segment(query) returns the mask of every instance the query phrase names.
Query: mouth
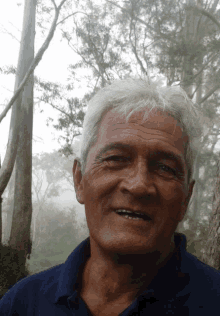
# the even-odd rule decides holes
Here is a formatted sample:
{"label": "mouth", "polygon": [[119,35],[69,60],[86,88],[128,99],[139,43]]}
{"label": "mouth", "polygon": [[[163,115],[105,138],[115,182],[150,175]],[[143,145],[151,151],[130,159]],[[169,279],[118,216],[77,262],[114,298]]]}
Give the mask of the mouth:
{"label": "mouth", "polygon": [[152,220],[152,218],[146,214],[139,212],[129,210],[125,209],[117,209],[115,212],[120,216],[121,216],[127,219],[134,220],[144,221],[148,221]]}

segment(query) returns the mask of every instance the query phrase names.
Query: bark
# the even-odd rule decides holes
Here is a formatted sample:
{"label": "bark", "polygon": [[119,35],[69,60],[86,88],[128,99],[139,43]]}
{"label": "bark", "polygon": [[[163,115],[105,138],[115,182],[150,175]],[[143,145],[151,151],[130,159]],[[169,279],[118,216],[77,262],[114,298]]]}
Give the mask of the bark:
{"label": "bark", "polygon": [[11,229],[10,242],[10,246],[15,249],[24,251],[25,256],[31,253],[31,240],[30,236],[31,232],[30,230],[32,214],[32,194],[31,190],[32,176],[32,140],[33,118],[33,80],[25,87],[23,95],[22,102],[25,107],[22,114],[22,127],[20,131],[20,137],[17,154],[16,160],[15,171],[15,179],[14,200],[12,224]]}
{"label": "bark", "polygon": [[220,162],[218,166],[218,171],[216,185],[214,197],[213,207],[213,211],[212,215],[210,219],[210,222],[208,234],[208,239],[205,247],[203,256],[202,260],[207,264],[219,270],[220,270],[220,167],[219,169],[220,164]]}
{"label": "bark", "polygon": [[217,84],[217,85],[213,87],[210,91],[208,91],[206,95],[199,100],[198,104],[201,104],[206,101],[209,97],[213,95],[213,93],[219,89],[220,89],[220,84]]}
{"label": "bark", "polygon": [[[34,81],[32,72],[21,94],[22,103],[20,117],[20,123],[19,140],[16,160],[14,198],[14,202],[12,224],[9,245],[14,249],[24,252],[24,259],[31,251],[30,229],[32,212],[31,187],[32,163],[32,139],[33,117],[33,87]],[[21,46],[21,56],[24,74],[27,72],[34,59],[35,22],[36,8],[36,0],[26,0],[24,12],[23,26]]]}

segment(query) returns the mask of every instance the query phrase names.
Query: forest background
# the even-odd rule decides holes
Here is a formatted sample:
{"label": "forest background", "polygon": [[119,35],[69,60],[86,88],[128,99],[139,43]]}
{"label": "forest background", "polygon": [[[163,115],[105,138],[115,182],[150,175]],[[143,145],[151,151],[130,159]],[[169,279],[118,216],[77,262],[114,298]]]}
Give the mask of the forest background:
{"label": "forest background", "polygon": [[[89,0],[73,1],[65,0],[59,14],[59,21],[51,42],[33,75],[34,91],[33,107],[34,116],[31,192],[32,196],[29,218],[30,230],[31,249],[27,254],[25,262],[30,274],[40,271],[65,261],[70,253],[88,234],[83,208],[76,202],[71,172],[74,155],[72,148],[78,148],[87,101],[102,87],[116,79],[120,79],[132,76],[143,78],[161,79],[161,84],[180,85],[196,103],[203,116],[203,124],[204,134],[201,141],[200,152],[196,159],[195,178],[196,184],[189,209],[184,220],[178,227],[178,231],[186,234],[188,241],[187,250],[203,261],[219,269],[219,237],[220,233],[219,202],[219,173],[218,169],[220,145],[220,106],[219,102],[220,82],[220,9],[219,1],[186,0],[177,2],[161,0],[151,0],[105,1]],[[1,3],[1,14],[4,18],[0,24],[0,35],[4,44],[0,54],[0,83],[1,87],[0,106],[2,112],[13,94],[14,82],[18,75],[17,66],[23,18],[24,6],[30,0],[10,1],[9,10]],[[16,223],[16,211],[14,207],[18,194],[16,195],[16,178],[14,170],[3,194],[2,215],[2,243],[18,249],[19,227],[13,228]],[[55,9],[54,2],[49,0],[43,1],[35,1],[36,9],[35,51],[37,52],[48,33],[52,22]],[[0,148],[2,162],[5,157],[11,111],[9,111],[0,126],[1,141]]]}

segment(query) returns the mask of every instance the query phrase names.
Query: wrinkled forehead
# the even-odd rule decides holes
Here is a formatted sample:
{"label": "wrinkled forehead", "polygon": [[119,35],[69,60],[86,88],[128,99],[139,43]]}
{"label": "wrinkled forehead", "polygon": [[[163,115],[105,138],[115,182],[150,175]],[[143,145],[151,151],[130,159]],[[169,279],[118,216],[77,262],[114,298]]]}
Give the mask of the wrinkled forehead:
{"label": "wrinkled forehead", "polygon": [[179,144],[181,142],[184,149],[187,142],[188,142],[188,138],[186,134],[183,130],[183,128],[180,123],[167,112],[155,111],[150,112],[146,110],[135,112],[131,115],[127,116],[123,114],[118,113],[114,110],[109,110],[104,116],[101,122],[99,130],[99,135],[104,134],[116,127],[121,126],[124,128],[130,127],[137,127],[137,126],[141,129],[145,129],[152,130],[156,133],[165,133],[173,139]]}

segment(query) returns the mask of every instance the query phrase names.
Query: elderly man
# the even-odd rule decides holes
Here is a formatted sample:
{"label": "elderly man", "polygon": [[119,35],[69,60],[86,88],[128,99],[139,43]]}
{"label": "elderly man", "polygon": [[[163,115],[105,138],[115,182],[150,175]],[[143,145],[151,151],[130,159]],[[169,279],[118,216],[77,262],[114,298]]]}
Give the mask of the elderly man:
{"label": "elderly man", "polygon": [[192,177],[195,152],[194,142],[199,133],[197,120],[198,114],[193,104],[180,88],[168,87],[161,87],[156,84],[134,79],[128,79],[116,82],[99,91],[89,104],[85,118],[80,156],[74,161],[73,174],[75,189],[78,202],[85,205],[86,217],[90,233],[89,238],[82,242],[70,255],[66,262],[51,269],[26,278],[15,285],[3,298],[0,304],[0,315],[81,315],[109,316],[148,315],[182,315],[217,316],[220,312],[220,272],[204,264],[186,251],[186,239],[184,235],[174,233],[178,224],[184,217],[195,183]]}

